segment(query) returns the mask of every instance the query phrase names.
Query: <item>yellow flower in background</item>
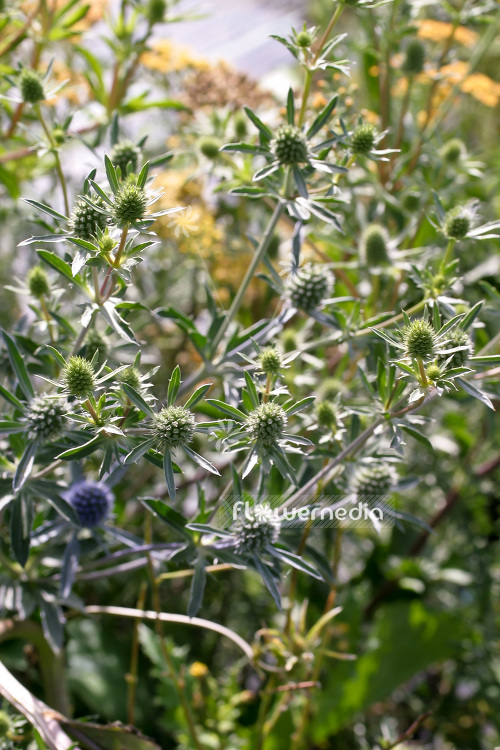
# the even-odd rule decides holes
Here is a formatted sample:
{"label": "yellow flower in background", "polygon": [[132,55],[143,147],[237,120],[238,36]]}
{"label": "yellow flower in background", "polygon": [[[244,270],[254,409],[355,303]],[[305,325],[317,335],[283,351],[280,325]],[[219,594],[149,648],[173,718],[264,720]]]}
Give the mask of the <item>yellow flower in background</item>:
{"label": "yellow flower in background", "polygon": [[[418,28],[417,35],[422,39],[437,42],[445,41],[449,39],[453,32],[453,25],[450,23],[438,21],[430,19],[424,19],[417,22]],[[454,38],[458,43],[468,47],[472,47],[478,39],[478,34],[464,26],[458,26],[454,33]]]}
{"label": "yellow flower in background", "polygon": [[181,211],[177,214],[168,222],[167,227],[173,230],[173,234],[178,238],[182,235],[187,238],[188,237],[199,229],[199,212],[193,209],[192,204],[183,211]]}
{"label": "yellow flower in background", "polygon": [[162,73],[175,72],[179,72],[187,68],[208,69],[210,66],[208,62],[202,58],[194,56],[190,47],[172,41],[168,39],[160,39],[152,42],[151,49],[143,53],[140,58],[141,64],[145,67]]}
{"label": "yellow flower in background", "polygon": [[196,661],[190,666],[189,670],[189,674],[193,677],[200,678],[205,676],[209,673],[209,669],[204,663]]}

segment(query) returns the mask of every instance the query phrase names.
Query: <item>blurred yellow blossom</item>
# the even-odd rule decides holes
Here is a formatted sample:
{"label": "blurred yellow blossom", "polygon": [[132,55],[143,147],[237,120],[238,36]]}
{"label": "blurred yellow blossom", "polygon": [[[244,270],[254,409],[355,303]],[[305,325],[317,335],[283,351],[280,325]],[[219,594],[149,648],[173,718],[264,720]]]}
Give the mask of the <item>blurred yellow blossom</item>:
{"label": "blurred yellow blossom", "polygon": [[[418,22],[418,31],[417,33],[420,38],[436,42],[444,41],[449,39],[453,32],[453,25],[450,23],[428,19],[424,19]],[[478,34],[465,26],[459,26],[455,29],[454,38],[458,43],[468,47],[474,46],[478,38]]]}
{"label": "blurred yellow blossom", "polygon": [[186,45],[182,45],[167,39],[160,39],[152,41],[151,49],[143,53],[140,58],[140,62],[147,68],[163,73],[172,72],[179,72],[187,68],[208,69],[210,66],[208,62],[202,58],[194,56],[190,48]]}
{"label": "blurred yellow blossom", "polygon": [[174,235],[178,238],[182,235],[187,238],[193,233],[198,231],[199,227],[199,221],[200,215],[198,211],[194,209],[192,205],[190,205],[183,211],[181,211],[177,214],[168,222],[167,227],[172,230]]}
{"label": "blurred yellow blossom", "polygon": [[190,666],[189,670],[190,676],[200,678],[207,675],[209,671],[207,666],[203,662],[196,661]]}

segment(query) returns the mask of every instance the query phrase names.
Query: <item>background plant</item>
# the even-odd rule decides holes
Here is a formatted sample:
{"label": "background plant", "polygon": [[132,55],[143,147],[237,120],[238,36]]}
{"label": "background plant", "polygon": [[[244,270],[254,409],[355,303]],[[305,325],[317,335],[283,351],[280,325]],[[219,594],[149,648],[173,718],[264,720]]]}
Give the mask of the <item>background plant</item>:
{"label": "background plant", "polygon": [[[290,88],[274,97],[224,65],[211,65],[167,41],[168,24],[178,18],[176,3],[152,2],[108,7],[77,2],[6,6],[1,13],[2,101],[2,273],[7,287],[2,303],[0,565],[2,693],[15,707],[5,706],[0,731],[3,746],[108,747],[112,730],[129,747],[399,748],[412,738],[421,746],[486,748],[498,744],[498,572],[497,423],[499,346],[497,81],[498,9],[493,3],[314,2],[310,24],[275,39],[291,52]],[[287,508],[300,496],[387,494],[394,493],[397,524],[390,530],[282,528],[265,522],[260,501],[276,495]],[[220,498],[248,501],[255,514],[227,529],[216,525]],[[39,710],[28,715],[15,677],[58,712],[55,739]],[[102,722],[118,719],[136,726],[153,739],[77,721],[97,714]],[[150,127],[159,112],[162,128]]]}

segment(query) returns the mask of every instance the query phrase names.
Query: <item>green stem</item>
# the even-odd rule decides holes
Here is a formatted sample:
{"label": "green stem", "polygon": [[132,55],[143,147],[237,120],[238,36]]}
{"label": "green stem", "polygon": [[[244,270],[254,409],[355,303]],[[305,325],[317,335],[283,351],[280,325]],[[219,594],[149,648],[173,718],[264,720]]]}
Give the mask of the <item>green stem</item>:
{"label": "green stem", "polygon": [[262,692],[261,702],[259,708],[257,722],[255,728],[253,750],[262,750],[265,737],[264,732],[264,728],[267,715],[272,699],[273,691],[276,681],[276,675],[273,674],[269,679],[268,683]]}
{"label": "green stem", "polygon": [[227,315],[225,319],[214,338],[212,345],[212,351],[215,352],[234,318],[239,310],[248,287],[253,278],[255,272],[266,253],[270,243],[275,228],[284,210],[284,204],[280,201],[276,206],[266,229],[263,237],[254,255]]}
{"label": "green stem", "polygon": [[69,216],[70,212],[67,187],[66,181],[62,169],[58,149],[51,132],[46,123],[39,104],[37,104],[35,108],[38,118],[46,135],[54,155],[56,169],[62,189],[66,215]]}
{"label": "green stem", "polygon": [[343,9],[343,5],[339,2],[322,37],[320,41],[316,52],[313,59],[313,64],[316,63],[333,29],[340,17]]}
{"label": "green stem", "polygon": [[417,362],[418,366],[420,375],[421,383],[424,388],[427,388],[429,384],[425,370],[425,367],[422,359],[418,357]]}
{"label": "green stem", "polygon": [[312,80],[312,72],[308,67],[305,72],[305,76],[303,93],[301,109],[299,114],[298,123],[299,128],[303,123],[305,119],[306,112],[308,99],[310,92]]}
{"label": "green stem", "polygon": [[447,265],[452,261],[453,257],[453,250],[456,243],[456,239],[450,238],[440,267],[441,272],[443,272]]}
{"label": "green stem", "polygon": [[[159,587],[155,574],[151,554],[148,554],[148,570],[151,586],[154,609],[159,617],[156,620],[156,630],[163,658],[168,669],[170,677],[176,686],[179,699],[193,745],[198,750],[204,750],[199,740],[188,697],[185,688],[185,684],[179,675],[176,669],[167,647],[162,621],[159,616],[161,613],[161,603]],[[151,544],[152,538],[152,526],[151,521],[152,517],[149,513],[146,518],[145,540],[146,544]]]}
{"label": "green stem", "polygon": [[98,271],[96,267],[92,267],[92,277],[94,289],[96,303],[100,305],[101,301],[100,294],[98,274]]}

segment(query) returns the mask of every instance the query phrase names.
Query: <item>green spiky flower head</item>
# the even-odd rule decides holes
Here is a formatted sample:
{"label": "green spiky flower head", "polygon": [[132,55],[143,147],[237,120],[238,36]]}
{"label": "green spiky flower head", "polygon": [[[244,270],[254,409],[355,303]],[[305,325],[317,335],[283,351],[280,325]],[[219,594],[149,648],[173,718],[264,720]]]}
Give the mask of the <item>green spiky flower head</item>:
{"label": "green spiky flower head", "polygon": [[298,345],[297,333],[295,329],[291,328],[288,328],[283,331],[281,338],[282,345],[285,352],[288,353],[295,351],[297,349]]}
{"label": "green spiky flower head", "polygon": [[[245,557],[250,557],[255,556],[260,557],[278,540],[280,532],[280,525],[278,521],[265,519],[261,520],[254,516],[253,520],[249,520],[245,517],[238,521],[234,524],[233,531],[235,538],[235,551],[239,554]],[[249,514],[251,518],[253,514]]]}
{"label": "green spiky flower head", "polygon": [[285,125],[278,129],[270,146],[272,152],[281,165],[293,165],[306,162],[308,161],[308,150],[307,141],[300,129],[292,125]]}
{"label": "green spiky flower head", "polygon": [[406,355],[414,359],[429,359],[435,354],[436,337],[433,327],[424,319],[420,319],[412,322],[403,329],[403,338]]}
{"label": "green spiky flower head", "polygon": [[444,144],[440,151],[440,155],[444,162],[451,165],[457,164],[464,157],[466,150],[463,141],[457,138],[452,138]]}
{"label": "green spiky flower head", "polygon": [[353,154],[368,155],[375,145],[375,129],[373,125],[369,123],[362,123],[355,128],[351,136],[351,149]]}
{"label": "green spiky flower head", "polygon": [[107,225],[107,217],[99,209],[103,209],[104,203],[102,199],[98,197],[89,204],[84,199],[79,199],[74,207],[68,223],[68,232],[73,236],[88,241],[93,240],[100,231],[104,231]]}
{"label": "green spiky flower head", "polygon": [[413,39],[409,43],[406,49],[406,55],[403,67],[406,72],[411,75],[417,75],[423,71],[425,60],[425,48],[421,41],[417,39]]}
{"label": "green spiky flower head", "polygon": [[35,266],[29,271],[27,279],[27,286],[31,295],[36,298],[39,299],[46,296],[50,293],[50,288],[49,279],[45,269],[38,265]]}
{"label": "green spiky flower head", "polygon": [[277,403],[269,402],[261,405],[251,412],[246,421],[247,429],[253,439],[264,448],[270,448],[275,442],[281,438],[288,422],[286,413],[282,407]]}
{"label": "green spiky flower head", "polygon": [[334,280],[331,271],[323,265],[308,263],[297,270],[297,272],[289,277],[287,283],[287,294],[289,298],[294,306],[308,312],[316,310],[324,300],[330,297],[333,290]]}
{"label": "green spiky flower head", "polygon": [[304,48],[310,48],[313,42],[313,37],[310,32],[304,29],[297,34],[295,38],[295,41],[298,46]]}
{"label": "green spiky flower head", "polygon": [[438,380],[442,377],[441,369],[438,363],[432,362],[425,370],[427,379],[432,382],[436,382]]}
{"label": "green spiky flower head", "polygon": [[446,215],[444,221],[443,229],[445,236],[449,239],[461,240],[461,239],[465,238],[472,225],[472,219],[470,211],[467,207],[461,206],[457,206],[449,211]]}
{"label": "green spiky flower head", "polygon": [[212,136],[205,136],[200,138],[198,142],[198,147],[201,153],[207,158],[211,160],[217,159],[220,155],[220,149],[221,145],[218,139]]}
{"label": "green spiky flower head", "polygon": [[71,356],[62,372],[62,381],[67,391],[72,395],[78,398],[86,398],[96,389],[96,380],[94,368],[88,360],[79,356]]}
{"label": "green spiky flower head", "polygon": [[130,366],[123,370],[119,374],[119,381],[133,388],[134,390],[139,391],[141,386],[141,373],[135,366]]}
{"label": "green spiky flower head", "polygon": [[146,16],[150,23],[153,24],[159,23],[164,20],[165,13],[167,9],[167,4],[166,0],[149,0],[146,10]]}
{"label": "green spiky flower head", "polygon": [[36,396],[30,402],[26,414],[29,438],[38,442],[45,443],[57,440],[61,435],[64,429],[65,423],[65,418],[68,408],[66,401],[54,397],[46,396]]}
{"label": "green spiky flower head", "polygon": [[330,428],[335,426],[337,422],[337,411],[335,406],[330,400],[322,400],[317,403],[315,408],[318,424],[322,427]]}
{"label": "green spiky flower head", "polygon": [[258,360],[261,371],[266,374],[275,375],[279,374],[282,364],[282,355],[276,347],[267,347],[260,352],[258,356]]}
{"label": "green spiky flower head", "polygon": [[357,470],[352,481],[352,489],[358,497],[381,496],[387,495],[393,487],[397,484],[398,478],[397,472],[393,465],[385,462],[362,465]]}
{"label": "green spiky flower head", "polygon": [[132,173],[136,173],[140,161],[141,153],[140,148],[131,141],[129,139],[120,141],[113,146],[110,156],[110,159],[113,165],[120,168],[122,178],[127,176],[129,166]]}
{"label": "green spiky flower head", "polygon": [[163,408],[154,418],[153,432],[156,438],[160,440],[167,449],[174,449],[192,442],[196,424],[194,414],[189,410],[181,406],[169,406]]}
{"label": "green spiky flower head", "polygon": [[367,226],[362,235],[361,242],[361,257],[369,267],[385,265],[389,262],[388,245],[388,234],[384,227],[375,223]]}
{"label": "green spiky flower head", "polygon": [[117,224],[122,227],[143,219],[146,211],[148,201],[146,194],[143,188],[139,187],[133,179],[128,179],[115,196],[114,215]]}
{"label": "green spiky flower head", "polygon": [[446,346],[446,350],[462,347],[467,347],[449,355],[443,354],[438,357],[438,364],[444,364],[449,358],[450,360],[448,365],[449,369],[463,367],[474,353],[474,346],[467,332],[459,328],[455,328],[450,332]]}
{"label": "green spiky flower head", "polygon": [[18,84],[23,101],[30,104],[37,104],[45,99],[45,93],[42,79],[39,73],[35,70],[24,68],[20,71]]}
{"label": "green spiky flower head", "polygon": [[85,358],[91,361],[96,351],[98,354],[97,360],[101,361],[107,358],[109,346],[109,341],[106,336],[95,328],[91,328],[87,334],[85,342]]}
{"label": "green spiky flower head", "polygon": [[421,196],[419,192],[413,190],[406,193],[403,198],[403,205],[404,209],[410,213],[413,213],[419,210],[421,203]]}

